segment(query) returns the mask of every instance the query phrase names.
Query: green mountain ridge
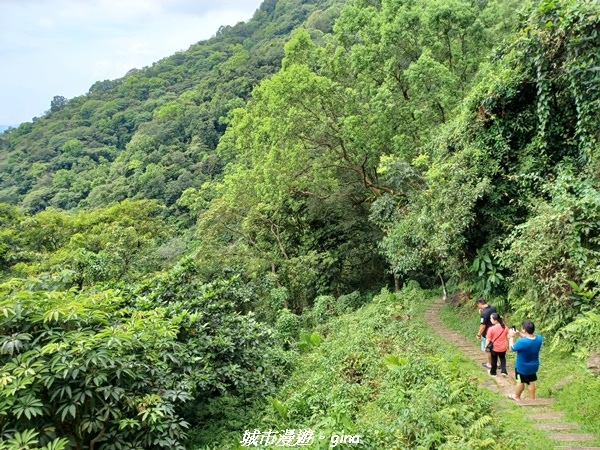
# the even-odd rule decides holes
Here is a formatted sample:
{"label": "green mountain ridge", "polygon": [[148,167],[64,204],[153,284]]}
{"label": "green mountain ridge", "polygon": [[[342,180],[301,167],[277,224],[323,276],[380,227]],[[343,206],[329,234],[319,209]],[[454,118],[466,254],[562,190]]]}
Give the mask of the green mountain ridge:
{"label": "green mountain ridge", "polygon": [[[215,37],[191,46],[186,52],[179,52],[143,69],[134,69],[121,79],[100,81],[91,86],[88,94],[70,99],[58,96],[54,98],[46,115],[23,124],[0,140],[0,201],[22,205],[27,211],[36,212],[48,206],[69,210],[77,206],[94,207],[133,197],[157,198],[171,206],[186,188],[197,187],[220,172],[222,164],[214,153],[218,140],[226,127],[228,111],[244,104],[255,85],[278,70],[283,53],[283,45],[291,30],[308,19],[315,35],[330,31],[338,7],[329,7],[342,2],[326,1],[305,2],[295,1],[264,1],[249,22],[221,28]],[[167,169],[164,179],[153,172],[157,164]],[[170,156],[175,155],[178,167],[174,169]],[[139,138],[129,144],[135,134]]]}

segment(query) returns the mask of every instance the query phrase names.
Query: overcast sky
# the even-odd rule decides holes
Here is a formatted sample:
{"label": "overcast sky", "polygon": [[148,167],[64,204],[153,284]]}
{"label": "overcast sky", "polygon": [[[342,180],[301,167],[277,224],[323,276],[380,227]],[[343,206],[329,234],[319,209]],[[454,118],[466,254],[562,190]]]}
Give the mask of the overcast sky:
{"label": "overcast sky", "polygon": [[122,77],[131,68],[141,68],[214,35],[221,25],[232,25],[250,19],[263,0],[0,0],[0,125],[15,125],[27,121],[49,109],[50,102],[56,94],[71,98],[86,93],[95,81]]}

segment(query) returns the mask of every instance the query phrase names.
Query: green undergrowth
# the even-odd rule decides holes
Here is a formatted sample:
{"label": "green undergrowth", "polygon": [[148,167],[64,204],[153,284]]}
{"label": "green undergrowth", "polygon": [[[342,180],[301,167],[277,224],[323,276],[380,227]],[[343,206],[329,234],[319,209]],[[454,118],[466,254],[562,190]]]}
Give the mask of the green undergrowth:
{"label": "green undergrowth", "polygon": [[[384,290],[359,310],[332,319],[314,330],[318,337],[303,352],[293,372],[274,397],[267,399],[251,421],[245,424],[229,441],[211,448],[280,448],[275,445],[245,445],[244,430],[261,433],[263,441],[267,431],[277,431],[281,437],[287,430],[310,430],[314,432],[312,444],[303,448],[380,449],[515,449],[525,446],[531,449],[546,449],[552,446],[541,433],[523,426],[514,405],[506,405],[494,394],[480,387],[480,379],[472,364],[431,331],[430,326],[424,322],[423,313],[434,297],[428,292],[411,285],[398,293],[392,294]],[[354,443],[340,443],[343,436],[353,436]],[[355,442],[360,435],[360,445]]]}
{"label": "green undergrowth", "polygon": [[[550,338],[542,333],[545,341],[540,357],[541,365],[538,373],[537,392],[539,397],[551,397],[556,399],[553,408],[564,412],[566,421],[578,422],[582,432],[594,433],[598,438],[595,445],[600,445],[600,378],[593,376],[591,372],[586,369],[584,361],[572,355],[556,351],[551,351]],[[479,315],[474,304],[462,305],[457,307],[447,304],[441,308],[441,318],[448,327],[474,339],[478,326]],[[508,360],[514,363],[514,355],[509,352],[506,356]],[[505,322],[512,325],[509,315]]]}

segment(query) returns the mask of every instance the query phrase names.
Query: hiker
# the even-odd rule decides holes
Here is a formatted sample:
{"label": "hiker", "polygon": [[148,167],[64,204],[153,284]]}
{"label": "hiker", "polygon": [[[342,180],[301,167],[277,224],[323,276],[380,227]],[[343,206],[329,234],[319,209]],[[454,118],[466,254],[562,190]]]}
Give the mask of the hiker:
{"label": "hiker", "polygon": [[[510,398],[517,401],[521,400],[521,395],[524,390],[524,384],[528,385],[529,396],[531,400],[535,399],[535,383],[540,362],[539,355],[543,340],[540,334],[534,334],[535,327],[532,321],[528,320],[524,320],[521,325],[522,329],[520,333],[513,327],[508,333],[510,349],[518,354],[516,356],[515,374],[517,383],[515,393],[508,396]],[[515,342],[514,341],[516,335],[520,335],[520,339]]]}
{"label": "hiker", "polygon": [[[481,340],[481,350],[485,352],[486,342],[486,334],[488,329],[491,325],[490,317],[492,313],[496,312],[496,307],[487,304],[486,300],[480,297],[476,299],[476,304],[479,310],[480,314],[480,325],[479,330],[477,334],[477,338]],[[491,353],[487,352],[486,354],[487,358],[487,362],[481,364],[488,369],[491,369]]]}
{"label": "hiker", "polygon": [[492,376],[497,376],[498,358],[500,361],[501,375],[508,376],[506,364],[506,352],[508,348],[507,337],[509,331],[502,318],[496,311],[490,315],[490,319],[492,326],[488,328],[486,338],[488,347],[491,342],[491,369],[487,372]]}

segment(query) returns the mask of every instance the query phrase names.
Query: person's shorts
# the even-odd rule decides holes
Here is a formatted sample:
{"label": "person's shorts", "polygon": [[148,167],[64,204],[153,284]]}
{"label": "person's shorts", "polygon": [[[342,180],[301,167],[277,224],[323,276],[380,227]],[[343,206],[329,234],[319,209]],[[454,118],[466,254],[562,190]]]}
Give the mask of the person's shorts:
{"label": "person's shorts", "polygon": [[486,343],[487,341],[485,337],[482,337],[481,340],[481,351],[484,351],[485,352]]}
{"label": "person's shorts", "polygon": [[515,370],[515,376],[517,383],[521,383],[528,384],[537,380],[537,375],[536,373],[527,375],[523,375],[517,372],[516,368]]}

